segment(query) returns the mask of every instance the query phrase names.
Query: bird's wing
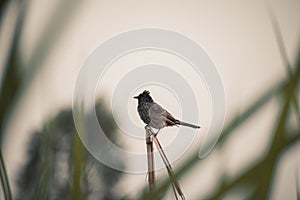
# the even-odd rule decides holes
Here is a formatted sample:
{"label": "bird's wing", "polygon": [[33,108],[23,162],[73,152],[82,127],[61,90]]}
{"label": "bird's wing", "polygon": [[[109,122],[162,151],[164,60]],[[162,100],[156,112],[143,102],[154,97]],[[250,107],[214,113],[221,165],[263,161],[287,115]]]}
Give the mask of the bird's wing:
{"label": "bird's wing", "polygon": [[172,122],[170,123],[174,125],[178,123],[176,122],[179,120],[177,120],[168,112],[166,112],[166,119],[167,117],[168,121]]}
{"label": "bird's wing", "polygon": [[165,114],[166,112],[166,110],[162,108],[159,104],[153,103],[152,102],[151,108],[150,106],[149,113],[150,117],[155,117],[155,118]]}
{"label": "bird's wing", "polygon": [[176,119],[168,112],[158,104],[154,103],[149,111],[150,118],[154,119],[158,119],[164,121],[169,126],[176,125]]}

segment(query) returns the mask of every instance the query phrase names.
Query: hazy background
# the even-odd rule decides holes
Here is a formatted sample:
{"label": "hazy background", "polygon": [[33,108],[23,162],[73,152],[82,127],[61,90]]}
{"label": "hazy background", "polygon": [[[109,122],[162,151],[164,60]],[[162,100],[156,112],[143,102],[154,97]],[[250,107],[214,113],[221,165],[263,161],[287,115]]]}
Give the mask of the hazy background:
{"label": "hazy background", "polygon": [[[17,180],[21,177],[20,172],[30,156],[28,152],[34,132],[42,132],[54,118],[59,122],[62,118],[57,117],[62,109],[67,110],[71,108],[75,80],[83,63],[93,49],[109,38],[120,33],[134,29],[146,27],[155,27],[173,30],[188,36],[203,47],[214,62],[223,81],[226,95],[226,116],[225,127],[238,115],[244,113],[251,104],[272,87],[284,80],[289,81],[286,64],[282,59],[279,46],[266,5],[271,7],[278,22],[288,59],[294,71],[299,64],[300,40],[300,2],[295,0],[282,1],[276,0],[267,2],[261,1],[189,1],[185,2],[171,1],[45,1],[30,0],[32,1],[7,1],[1,9],[0,45],[1,83],[1,101],[9,99],[8,103],[0,103],[3,117],[1,123],[1,147],[13,196],[16,197],[21,190]],[[263,165],[259,173],[253,172],[252,176],[259,181],[245,179],[228,188],[229,183],[252,167],[264,160],[272,146],[286,96],[290,95],[278,90],[274,95],[253,115],[235,129],[231,130],[229,135],[207,158],[187,169],[179,180],[187,199],[204,199],[214,197],[221,191],[223,199],[255,199],[259,187],[270,199],[295,199],[300,189],[296,184],[300,177],[299,158],[300,148],[299,141],[280,148],[279,154],[274,155],[269,163],[275,168],[268,168],[268,164]],[[116,198],[137,198],[147,185],[146,174],[133,174],[127,173],[121,175],[113,185]],[[116,71],[122,66],[132,67],[144,62],[153,61],[170,65],[178,63],[173,57],[155,52],[146,51],[128,56],[114,65]],[[299,120],[295,114],[297,109],[290,102],[283,132],[287,135],[299,135]],[[111,79],[104,80],[103,90],[99,91],[103,107],[110,113],[109,101],[111,88],[117,83],[118,79],[111,75]],[[175,171],[199,148],[201,137],[180,159],[173,164]],[[169,96],[156,98],[176,115],[180,116],[180,104],[168,105]],[[136,105],[133,101],[130,106],[132,120],[143,128],[134,109]],[[265,174],[271,172],[270,182],[266,181],[267,186],[258,184],[265,181],[259,174]],[[20,81],[5,82],[6,74],[18,74],[14,77]],[[203,121],[204,127],[209,124],[210,108],[206,108],[207,116]],[[136,142],[136,150],[145,150],[144,141]],[[160,141],[166,145],[169,140],[166,133]],[[163,179],[166,175],[165,170],[160,170],[157,175]],[[92,195],[81,198],[99,199],[95,191]],[[10,96],[5,87],[12,89],[17,94]],[[294,94],[299,97],[299,82]],[[121,161],[125,168],[133,164]],[[76,162],[69,161],[66,165],[76,166]],[[174,199],[170,191],[165,198]],[[133,143],[125,141],[120,142],[125,146]],[[23,13],[24,11],[23,21],[16,19]],[[74,188],[65,192],[70,193],[79,189]],[[68,184],[75,186],[71,182],[77,179],[73,177]],[[94,168],[101,171],[100,167],[90,164]],[[11,73],[10,68],[17,69]],[[72,132],[71,128],[64,131]],[[66,115],[68,120],[72,115]],[[114,195],[108,195],[112,200]],[[106,184],[101,183],[99,188]],[[70,155],[65,157],[63,163]],[[276,138],[283,141],[281,137]]]}

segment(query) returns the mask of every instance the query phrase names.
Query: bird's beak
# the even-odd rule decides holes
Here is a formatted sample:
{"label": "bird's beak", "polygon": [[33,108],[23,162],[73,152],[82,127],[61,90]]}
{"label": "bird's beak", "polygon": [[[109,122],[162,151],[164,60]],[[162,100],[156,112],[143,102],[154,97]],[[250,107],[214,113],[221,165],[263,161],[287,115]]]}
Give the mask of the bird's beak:
{"label": "bird's beak", "polygon": [[138,96],[134,96],[133,98],[138,99]]}

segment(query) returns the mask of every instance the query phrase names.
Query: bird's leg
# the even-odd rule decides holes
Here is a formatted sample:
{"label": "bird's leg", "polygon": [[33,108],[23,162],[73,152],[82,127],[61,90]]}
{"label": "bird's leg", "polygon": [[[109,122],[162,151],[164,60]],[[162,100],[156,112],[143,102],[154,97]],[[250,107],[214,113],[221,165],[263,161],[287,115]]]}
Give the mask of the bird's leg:
{"label": "bird's leg", "polygon": [[144,127],[146,131],[149,131],[149,129],[152,133],[151,127],[148,125],[147,125]]}
{"label": "bird's leg", "polygon": [[146,131],[146,136],[148,141],[149,139],[149,142],[152,142],[152,137],[151,137],[153,134],[153,132],[150,126],[148,125],[147,125],[144,127]]}
{"label": "bird's leg", "polygon": [[143,128],[145,128],[145,130],[150,132],[151,134],[151,135],[155,136],[159,133],[160,129],[157,130],[157,132],[154,132],[152,128],[148,125],[147,125]]}

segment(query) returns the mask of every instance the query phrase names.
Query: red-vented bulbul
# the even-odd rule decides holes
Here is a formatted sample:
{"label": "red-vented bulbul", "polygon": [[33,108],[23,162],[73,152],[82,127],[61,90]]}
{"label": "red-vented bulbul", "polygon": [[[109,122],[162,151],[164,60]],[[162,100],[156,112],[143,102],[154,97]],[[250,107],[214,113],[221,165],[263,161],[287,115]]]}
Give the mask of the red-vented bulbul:
{"label": "red-vented bulbul", "polygon": [[137,109],[141,119],[143,120],[143,122],[152,127],[156,129],[160,129],[169,126],[180,125],[187,126],[193,128],[200,128],[200,126],[187,123],[174,118],[172,115],[158,104],[154,102],[151,96],[149,91],[146,90],[140,94],[139,95],[134,97],[134,98],[138,99],[138,105]]}

